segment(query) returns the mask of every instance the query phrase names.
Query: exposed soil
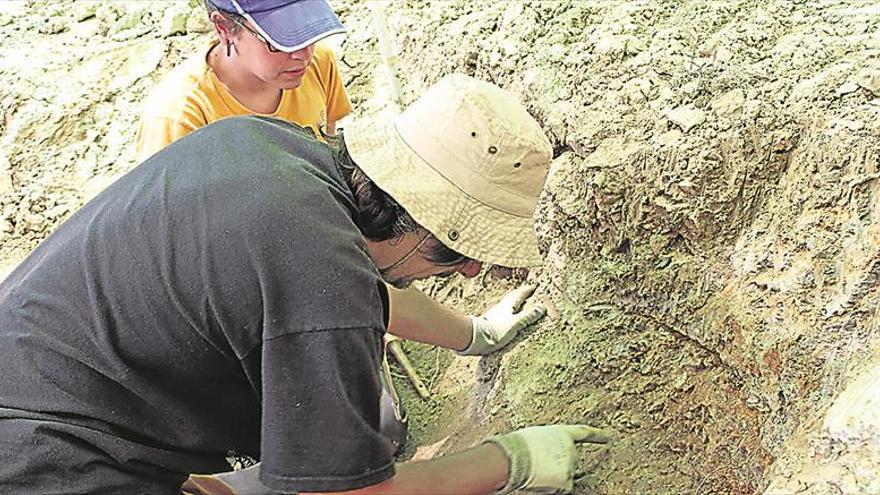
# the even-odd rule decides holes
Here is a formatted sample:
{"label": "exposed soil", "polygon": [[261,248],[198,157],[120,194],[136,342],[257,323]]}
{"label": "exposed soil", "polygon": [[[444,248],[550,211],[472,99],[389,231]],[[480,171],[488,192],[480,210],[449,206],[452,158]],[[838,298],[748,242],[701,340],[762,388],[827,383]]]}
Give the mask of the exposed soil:
{"label": "exposed soil", "polygon": [[[880,258],[880,7],[874,1],[790,1],[499,2],[406,0],[388,4],[388,23],[399,51],[399,78],[407,102],[447,72],[463,72],[490,80],[520,95],[554,142],[557,154],[539,211],[539,231],[547,262],[527,276],[540,286],[536,296],[551,307],[551,317],[523,334],[507,351],[481,359],[456,357],[445,351],[406,344],[434,396],[421,402],[401,377],[412,422],[410,455],[423,458],[465,447],[491,433],[534,424],[579,421],[616,430],[620,438],[608,447],[582,447],[583,476],[575,493],[880,493],[880,346],[876,315]],[[93,194],[134,165],[132,144],[141,102],[152,84],[208,36],[203,12],[181,1],[53,2],[0,2],[0,271],[12,266]],[[380,113],[387,96],[365,2],[333,2],[350,32],[339,51],[356,113]],[[449,304],[475,313],[519,282],[488,277],[426,283],[425,289]]]}

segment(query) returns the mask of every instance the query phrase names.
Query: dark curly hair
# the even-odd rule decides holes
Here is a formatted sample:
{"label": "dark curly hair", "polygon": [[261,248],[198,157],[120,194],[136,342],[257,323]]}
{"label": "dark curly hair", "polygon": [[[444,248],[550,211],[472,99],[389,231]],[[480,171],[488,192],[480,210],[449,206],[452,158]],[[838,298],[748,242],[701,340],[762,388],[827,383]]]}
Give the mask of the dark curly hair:
{"label": "dark curly hair", "polygon": [[472,260],[471,259],[446,246],[427,230],[416,222],[405,209],[388,194],[377,186],[354,162],[349,154],[344,141],[344,132],[328,138],[335,149],[335,161],[353,194],[358,214],[357,223],[364,237],[377,242],[396,238],[408,233],[423,231],[427,233],[429,237],[420,249],[420,253],[433,263],[443,266],[450,266]]}

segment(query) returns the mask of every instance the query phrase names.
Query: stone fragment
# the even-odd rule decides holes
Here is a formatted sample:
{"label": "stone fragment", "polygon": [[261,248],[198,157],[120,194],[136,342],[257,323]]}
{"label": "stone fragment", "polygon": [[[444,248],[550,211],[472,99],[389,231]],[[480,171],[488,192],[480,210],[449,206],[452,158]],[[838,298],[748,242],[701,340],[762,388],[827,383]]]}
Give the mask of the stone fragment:
{"label": "stone fragment", "polygon": [[666,113],[666,117],[673,123],[681,128],[683,132],[687,133],[691,129],[699,125],[705,121],[705,113],[701,110],[696,108],[691,105],[684,105],[671,110]]}
{"label": "stone fragment", "polygon": [[519,55],[520,49],[519,45],[515,40],[511,39],[504,39],[499,44],[501,51],[505,57],[515,57]]}
{"label": "stone fragment", "polygon": [[653,198],[653,202],[657,207],[666,212],[672,212],[688,208],[690,206],[686,203],[682,202],[674,202],[669,198],[659,195]]}
{"label": "stone fragment", "polygon": [[66,204],[61,204],[50,207],[43,214],[47,219],[52,220],[57,220],[63,216],[71,210],[70,206]]}
{"label": "stone fragment", "polygon": [[99,20],[101,22],[109,27],[113,25],[120,18],[122,14],[120,7],[112,3],[108,3],[104,4],[100,4],[95,11],[95,15]]}
{"label": "stone fragment", "polygon": [[76,161],[74,167],[75,175],[80,182],[84,182],[93,176],[94,172],[97,168],[98,157],[97,152],[93,149],[89,149],[80,159]]}
{"label": "stone fragment", "polygon": [[715,53],[715,61],[720,64],[724,65],[731,61],[734,55],[732,51],[724,47],[720,47]]}
{"label": "stone fragment", "polygon": [[145,9],[136,8],[122,16],[113,27],[112,32],[120,32],[138,27],[142,23],[147,12]]}
{"label": "stone fragment", "polygon": [[644,66],[648,65],[652,60],[652,54],[648,51],[642,51],[629,60],[629,63],[634,67],[644,68]]}
{"label": "stone fragment", "polygon": [[76,22],[82,22],[96,16],[96,13],[99,6],[97,2],[77,2],[73,7],[71,15]]}
{"label": "stone fragment", "polygon": [[187,19],[189,15],[189,9],[182,5],[173,5],[165,10],[159,25],[159,35],[162,37],[167,37],[179,34],[186,34]]}
{"label": "stone fragment", "polygon": [[735,113],[741,109],[745,100],[745,95],[743,90],[739,88],[727,92],[711,102],[710,105],[715,114],[721,117],[726,117]]}
{"label": "stone fragment", "polygon": [[610,36],[602,36],[596,43],[594,48],[596,53],[604,55],[615,54],[619,54],[634,55],[645,50],[645,44],[633,36],[629,35],[612,35]]}
{"label": "stone fragment", "polygon": [[207,15],[203,9],[199,8],[193,8],[187,18],[185,28],[187,33],[204,33],[212,30],[212,26],[208,20]]}
{"label": "stone fragment", "polygon": [[837,90],[837,94],[842,96],[856,92],[859,88],[858,84],[851,82],[847,82],[839,87]]}
{"label": "stone fragment", "polygon": [[43,23],[42,23],[38,29],[39,32],[43,34],[58,34],[66,31],[68,27],[65,22],[61,19],[57,18],[52,18]]}
{"label": "stone fragment", "polygon": [[637,103],[642,103],[646,101],[651,90],[651,85],[650,80],[640,78],[636,78],[628,82],[624,86],[624,91],[630,102]]}
{"label": "stone fragment", "polygon": [[679,141],[683,135],[682,131],[676,129],[672,129],[664,133],[660,134],[656,137],[656,141],[659,145],[664,146],[670,146],[678,144]]}
{"label": "stone fragment", "polygon": [[864,123],[858,120],[846,119],[835,120],[834,123],[843,127],[851,131],[858,131],[864,128]]}
{"label": "stone fragment", "polygon": [[855,83],[871,92],[874,96],[880,96],[880,70],[866,68],[858,72],[853,79]]}
{"label": "stone fragment", "polygon": [[22,220],[27,230],[30,230],[36,232],[42,232],[45,228],[45,223],[46,219],[42,216],[38,214],[34,213],[27,213],[23,216]]}
{"label": "stone fragment", "polygon": [[548,58],[552,61],[558,62],[563,60],[566,54],[566,49],[564,45],[560,44],[554,44],[549,48],[548,53]]}
{"label": "stone fragment", "polygon": [[2,1],[0,4],[0,14],[15,17],[25,15],[33,8],[30,4],[30,2],[20,1]]}

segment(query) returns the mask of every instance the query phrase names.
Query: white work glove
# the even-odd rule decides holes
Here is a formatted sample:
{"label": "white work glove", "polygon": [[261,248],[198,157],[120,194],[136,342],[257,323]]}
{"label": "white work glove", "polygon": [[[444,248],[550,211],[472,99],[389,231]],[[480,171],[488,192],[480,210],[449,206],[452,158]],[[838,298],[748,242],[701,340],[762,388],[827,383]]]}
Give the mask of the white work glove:
{"label": "white work glove", "polygon": [[546,314],[546,309],[540,304],[523,309],[523,303],[535,291],[535,286],[527,285],[510,292],[498,303],[481,316],[469,316],[472,324],[472,339],[470,345],[462,351],[458,351],[458,355],[483,355],[488,354],[504,347],[515,337],[520,330],[536,322]]}
{"label": "white work glove", "polygon": [[574,487],[573,479],[578,458],[576,443],[584,442],[604,444],[612,440],[612,435],[607,431],[584,425],[553,425],[545,426],[528,427],[508,434],[491,437],[485,441],[495,443],[503,449],[510,462],[508,484],[498,493],[506,493],[516,490],[522,490],[549,493],[559,492],[570,493]]}

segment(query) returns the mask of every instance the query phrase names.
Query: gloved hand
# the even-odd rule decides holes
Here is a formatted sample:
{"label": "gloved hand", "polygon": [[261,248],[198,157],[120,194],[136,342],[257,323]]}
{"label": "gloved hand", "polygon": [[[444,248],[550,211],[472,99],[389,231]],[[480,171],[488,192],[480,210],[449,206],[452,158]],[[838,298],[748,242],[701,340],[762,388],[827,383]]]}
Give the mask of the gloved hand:
{"label": "gloved hand", "polygon": [[611,441],[612,437],[610,432],[584,425],[549,425],[524,428],[507,434],[491,437],[485,441],[494,443],[502,448],[510,461],[510,466],[508,483],[500,493],[506,493],[516,490],[522,490],[551,493],[561,491],[569,494],[574,488],[573,478],[578,457],[575,443],[586,442],[603,444]]}
{"label": "gloved hand", "polygon": [[473,333],[470,345],[462,351],[458,351],[458,355],[484,355],[505,347],[517,334],[522,329],[536,322],[546,314],[546,309],[541,305],[535,305],[522,310],[523,303],[535,291],[535,286],[527,285],[510,292],[498,303],[481,316],[470,316]]}

